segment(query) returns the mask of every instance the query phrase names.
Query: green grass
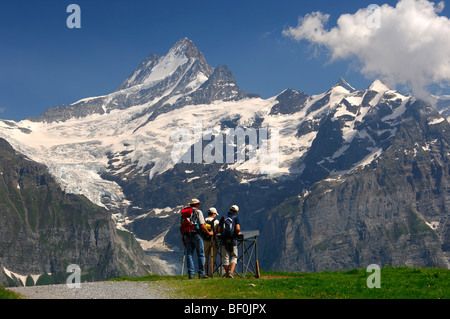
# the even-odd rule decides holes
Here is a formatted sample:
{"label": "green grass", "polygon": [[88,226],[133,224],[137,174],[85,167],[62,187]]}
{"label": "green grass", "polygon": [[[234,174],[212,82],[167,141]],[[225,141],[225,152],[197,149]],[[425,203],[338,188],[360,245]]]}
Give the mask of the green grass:
{"label": "green grass", "polygon": [[[161,285],[171,289],[174,298],[191,299],[450,299],[450,270],[437,268],[386,267],[381,269],[381,274],[380,278],[381,288],[368,288],[366,283],[367,279],[371,274],[364,269],[355,269],[350,271],[309,273],[275,272],[261,272],[261,279],[250,277],[242,279],[237,276],[233,279],[215,277],[211,279],[200,279],[188,280],[186,276],[165,276],[151,275],[137,278],[123,277],[115,280],[144,281],[156,281]],[[20,299],[20,295],[9,291],[0,286],[0,299]]]}
{"label": "green grass", "polygon": [[5,289],[3,288],[5,287],[0,286],[0,299],[21,299],[21,296],[19,294],[9,291]]}
{"label": "green grass", "polygon": [[223,278],[189,280],[185,277],[175,276],[158,276],[154,275],[138,278],[122,278],[118,280],[158,281],[173,290],[176,298],[211,299],[355,299],[450,299],[450,270],[435,268],[386,267],[381,269],[381,275],[380,280],[381,288],[368,288],[366,283],[367,279],[371,274],[364,269],[357,269],[348,271],[311,273],[262,272],[260,279],[250,277],[242,279],[237,276],[233,279]]}

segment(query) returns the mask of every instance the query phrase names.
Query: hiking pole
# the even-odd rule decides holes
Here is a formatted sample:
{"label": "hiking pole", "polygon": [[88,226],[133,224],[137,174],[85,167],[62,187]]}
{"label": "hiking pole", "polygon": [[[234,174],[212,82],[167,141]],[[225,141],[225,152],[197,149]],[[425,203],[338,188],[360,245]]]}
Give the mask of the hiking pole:
{"label": "hiking pole", "polygon": [[214,261],[213,251],[214,253],[214,243],[213,241],[214,237],[211,238],[210,250],[210,254],[209,269],[209,273],[211,277],[212,278],[213,278],[214,268],[213,259]]}
{"label": "hiking pole", "polygon": [[184,252],[182,265],[181,278],[182,279],[184,272],[184,266],[185,262],[186,252],[187,247],[185,245],[184,250]]}

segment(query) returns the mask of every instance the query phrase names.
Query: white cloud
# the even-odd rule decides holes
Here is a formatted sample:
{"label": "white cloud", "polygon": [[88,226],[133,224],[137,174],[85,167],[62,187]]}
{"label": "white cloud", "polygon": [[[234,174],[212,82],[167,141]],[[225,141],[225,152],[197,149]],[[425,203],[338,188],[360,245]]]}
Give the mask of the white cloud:
{"label": "white cloud", "polygon": [[[343,14],[338,18],[336,26],[328,30],[324,28],[331,15],[315,12],[299,18],[299,25],[284,30],[283,34],[296,40],[306,40],[313,44],[325,47],[330,53],[332,62],[341,59],[357,58],[361,64],[360,72],[369,78],[379,78],[389,86],[404,85],[411,89],[416,96],[423,98],[428,98],[427,87],[432,84],[438,84],[444,87],[450,84],[450,20],[444,16],[438,16],[444,7],[444,1],[437,4],[424,0],[400,0],[395,7],[384,4],[375,11],[364,8],[353,14]],[[378,27],[374,27],[374,21],[379,23]],[[374,19],[374,14],[379,14],[378,19]]]}
{"label": "white cloud", "polygon": [[0,108],[0,114],[3,113],[6,109],[1,107]]}

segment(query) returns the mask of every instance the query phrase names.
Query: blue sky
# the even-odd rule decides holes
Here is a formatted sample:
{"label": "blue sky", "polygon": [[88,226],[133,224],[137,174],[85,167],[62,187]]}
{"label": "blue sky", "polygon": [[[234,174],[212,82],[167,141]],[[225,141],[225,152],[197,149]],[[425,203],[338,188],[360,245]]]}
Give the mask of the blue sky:
{"label": "blue sky", "polygon": [[[240,87],[245,91],[259,94],[266,99],[290,87],[311,95],[327,91],[341,76],[358,89],[365,89],[374,79],[358,73],[358,65],[347,58],[330,63],[327,54],[315,55],[310,43],[306,41],[295,41],[281,33],[287,28],[297,26],[299,17],[316,11],[331,14],[327,28],[332,28],[340,15],[354,12],[373,3],[381,5],[385,3],[395,6],[396,1],[338,1],[318,0],[314,1],[216,0],[201,1],[87,0],[0,0],[0,119],[21,120],[28,116],[37,116],[50,107],[72,103],[82,98],[112,93],[120,84],[141,62],[150,53],[164,55],[179,38],[188,37],[203,52],[208,63],[214,67],[223,63],[231,69]],[[69,29],[66,25],[67,14],[66,9],[73,2],[81,7],[81,29]],[[447,7],[440,15],[449,16]]]}

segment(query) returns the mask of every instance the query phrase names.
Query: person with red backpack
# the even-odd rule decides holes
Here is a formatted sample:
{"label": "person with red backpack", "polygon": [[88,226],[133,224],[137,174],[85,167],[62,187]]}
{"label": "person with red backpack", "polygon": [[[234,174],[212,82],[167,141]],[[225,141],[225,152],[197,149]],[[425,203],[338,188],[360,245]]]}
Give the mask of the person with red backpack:
{"label": "person with red backpack", "polygon": [[199,205],[202,204],[198,199],[195,198],[190,201],[189,206],[182,209],[181,212],[181,224],[180,229],[182,242],[185,247],[185,253],[187,257],[187,266],[189,279],[193,279],[195,274],[194,263],[194,251],[196,251],[198,260],[198,273],[200,279],[209,278],[205,273],[205,259],[204,246],[202,234],[203,232],[213,236],[213,232],[208,230],[205,225],[205,222],[203,214],[201,210],[199,210]]}
{"label": "person with red backpack", "polygon": [[222,217],[219,223],[218,227],[217,232],[221,234],[221,246],[222,264],[226,272],[225,276],[228,278],[233,278],[233,274],[235,267],[237,263],[238,252],[237,243],[237,238],[239,234],[241,234],[240,222],[237,214],[240,208],[236,205],[232,205],[227,215]]}

